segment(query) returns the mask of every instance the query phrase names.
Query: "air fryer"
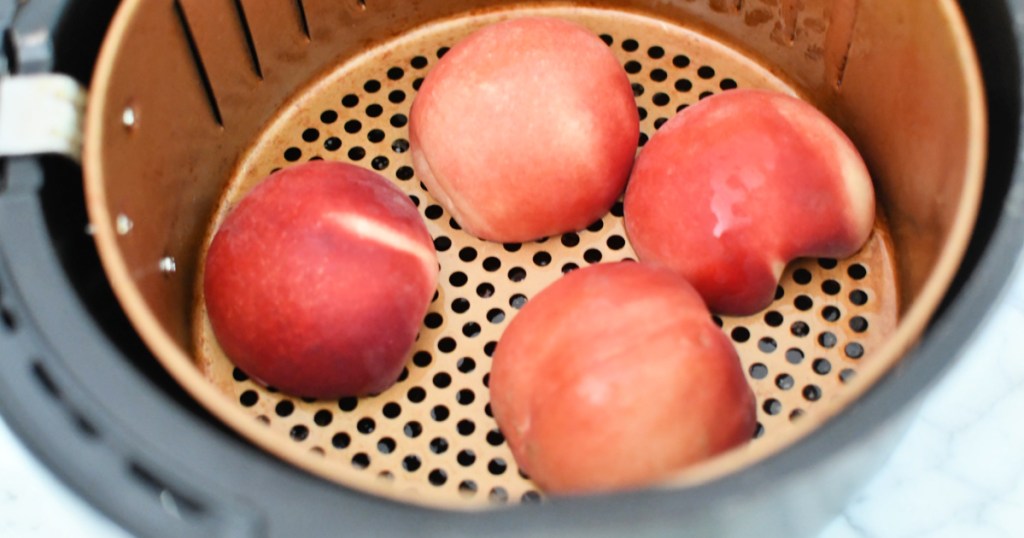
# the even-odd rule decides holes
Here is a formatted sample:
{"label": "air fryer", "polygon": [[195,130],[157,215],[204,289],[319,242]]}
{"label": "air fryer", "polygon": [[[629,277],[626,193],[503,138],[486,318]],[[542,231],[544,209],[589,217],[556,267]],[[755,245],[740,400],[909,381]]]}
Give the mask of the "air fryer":
{"label": "air fryer", "polygon": [[[925,390],[945,371],[998,296],[1020,253],[1024,194],[1016,162],[1019,126],[1019,28],[1011,26],[1020,4],[861,1],[533,3],[498,2],[156,1],[90,3],[33,1],[13,9],[6,59],[15,83],[49,71],[72,76],[84,87],[81,165],[63,155],[8,155],[0,195],[0,294],[4,321],[0,339],[8,365],[0,375],[3,416],[34,451],[84,497],[130,530],[147,535],[281,535],[362,532],[385,534],[581,534],[663,533],[808,535],[818,530],[885,458]],[[871,241],[852,259],[801,259],[788,266],[772,306],[753,317],[716,319],[735,344],[758,400],[758,432],[750,445],[641,491],[574,498],[545,497],[517,468],[487,407],[487,368],[500,332],[530,296],[575,267],[634,257],[621,223],[621,204],[585,230],[532,243],[501,246],[471,238],[424,190],[408,155],[407,112],[424,75],[456,40],[487,23],[524,15],[556,16],[585,24],[606,42],[630,75],[642,119],[639,150],[665,119],[705,96],[739,87],[768,88],[801,96],[836,120],[862,152],[875,182],[880,209]],[[440,287],[399,383],[377,397],[321,401],[299,398],[257,385],[218,350],[197,291],[205,247],[220,218],[251,186],[277,168],[312,159],[342,160],[379,171],[411,196],[436,242],[441,263]]]}

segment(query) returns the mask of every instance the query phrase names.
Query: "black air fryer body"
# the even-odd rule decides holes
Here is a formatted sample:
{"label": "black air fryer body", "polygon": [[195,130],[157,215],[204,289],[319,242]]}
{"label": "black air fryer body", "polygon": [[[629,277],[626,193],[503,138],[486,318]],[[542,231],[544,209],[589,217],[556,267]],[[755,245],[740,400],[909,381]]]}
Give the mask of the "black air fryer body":
{"label": "black air fryer body", "polygon": [[[31,449],[78,493],[129,530],[147,536],[274,536],[360,534],[395,535],[585,535],[664,534],[805,536],[818,531],[878,467],[899,436],[922,394],[941,376],[983,322],[1019,258],[1024,238],[1024,164],[1021,160],[1021,52],[1024,48],[1024,4],[1015,0],[961,2],[982,63],[990,113],[990,149],[983,205],[970,250],[956,281],[923,338],[898,367],[857,403],[795,446],[736,475],[693,489],[550,501],[536,506],[476,513],[434,511],[367,496],[307,474],[259,450],[211,418],[172,381],[136,336],[111,292],[88,233],[80,167],[59,157],[20,157],[3,159],[0,181],[0,412]],[[0,24],[9,25],[3,64],[12,76],[51,71],[70,73],[86,86],[98,48],[117,3],[109,0],[0,0]]]}

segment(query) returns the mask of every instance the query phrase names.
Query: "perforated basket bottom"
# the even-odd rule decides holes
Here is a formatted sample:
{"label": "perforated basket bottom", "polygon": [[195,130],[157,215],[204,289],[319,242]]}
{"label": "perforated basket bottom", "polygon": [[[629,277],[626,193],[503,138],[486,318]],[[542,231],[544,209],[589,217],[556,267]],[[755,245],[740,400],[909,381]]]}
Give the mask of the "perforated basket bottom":
{"label": "perforated basket bottom", "polygon": [[[208,379],[237,402],[238,408],[280,436],[281,442],[265,448],[296,464],[324,458],[332,465],[316,467],[328,478],[352,487],[377,491],[406,502],[455,507],[538,500],[541,494],[519,471],[490,413],[487,383],[491,355],[504,328],[528,299],[566,272],[590,264],[623,260],[635,256],[623,231],[621,203],[587,229],[528,244],[501,245],[481,241],[463,233],[418,181],[408,153],[408,111],[423,77],[448,47],[473,30],[497,19],[528,14],[563,17],[587,25],[607,42],[630,75],[640,109],[642,133],[639,145],[678,110],[707,95],[737,87],[757,87],[797,93],[765,69],[706,37],[650,18],[596,9],[555,8],[502,12],[448,21],[421,29],[350,60],[305,89],[285,106],[240,162],[212,226],[253,186],[276,168],[311,159],[347,160],[380,172],[406,192],[419,209],[434,240],[441,264],[440,284],[406,368],[396,386],[376,397],[330,401],[304,400],[260,387],[229,362],[217,346],[200,300],[195,313],[197,360]],[[757,437],[783,435],[801,415],[827,412],[829,401],[894,328],[897,308],[892,250],[880,223],[869,244],[851,260],[801,260],[788,267],[774,302],[766,312],[743,318],[716,318],[735,343],[759,402]],[[758,439],[744,449],[757,458]]]}

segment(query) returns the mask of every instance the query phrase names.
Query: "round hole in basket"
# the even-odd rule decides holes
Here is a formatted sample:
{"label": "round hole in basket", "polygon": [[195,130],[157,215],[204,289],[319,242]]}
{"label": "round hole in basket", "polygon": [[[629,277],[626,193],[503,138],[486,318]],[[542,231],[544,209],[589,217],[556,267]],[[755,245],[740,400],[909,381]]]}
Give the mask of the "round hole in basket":
{"label": "round hole in basket", "polygon": [[[899,26],[909,9],[879,0],[807,1],[794,18],[782,7],[720,1],[673,6],[640,2],[598,8],[427,2],[411,11],[398,2],[306,2],[302,11],[292,2],[208,2],[180,0],[124,3],[105,45],[90,98],[86,151],[87,195],[103,262],[128,315],[157,356],[186,389],[218,417],[269,452],[344,485],[402,501],[456,508],[537,500],[541,494],[518,469],[490,413],[487,382],[491,355],[502,331],[530,297],[565,273],[591,264],[633,259],[619,206],[585,229],[525,245],[491,244],[468,236],[419,183],[408,153],[408,111],[424,76],[459,38],[490,22],[522,15],[556,16],[580,22],[598,34],[620,60],[631,79],[642,119],[638,149],[670,115],[711,94],[736,88],[766,88],[796,94],[817,104],[845,128],[868,160],[878,189],[880,212],[872,238],[860,253],[848,260],[799,260],[788,266],[772,306],[748,318],[715,318],[735,344],[758,400],[758,434],[749,446],[667,481],[680,486],[736,471],[783,448],[834,415],[889,370],[920,334],[959,262],[977,209],[984,147],[980,85],[967,38],[952,1],[915,11],[910,27]],[[256,183],[276,169],[311,159],[345,160],[380,172],[411,197],[434,239],[441,263],[440,285],[400,383],[376,397],[332,401],[305,400],[257,385],[220,353],[205,316],[199,283],[205,246],[223,215]],[[897,62],[879,43],[915,53],[916,63]],[[128,102],[140,118],[130,131],[118,123]],[[129,233],[118,234],[114,223],[124,215],[136,224]],[[159,261],[174,258],[174,271],[161,271]],[[139,54],[160,44],[158,57]]]}

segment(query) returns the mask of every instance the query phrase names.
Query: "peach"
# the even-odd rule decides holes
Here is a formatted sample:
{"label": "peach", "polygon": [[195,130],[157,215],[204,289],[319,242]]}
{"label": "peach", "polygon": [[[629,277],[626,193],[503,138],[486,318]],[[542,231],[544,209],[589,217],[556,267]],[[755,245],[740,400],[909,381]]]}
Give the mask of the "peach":
{"label": "peach", "polygon": [[221,223],[206,255],[203,285],[206,306],[216,339],[229,358],[252,378],[298,396],[329,398],[377,393],[396,382],[436,288],[438,263],[429,234],[411,201],[379,174],[350,165],[331,162],[312,162],[280,170],[256,186]]}
{"label": "peach", "polygon": [[732,315],[749,315],[769,306],[786,263],[805,256],[844,258],[857,252],[871,235],[875,213],[874,195],[868,169],[851,141],[827,117],[809,104],[784,94],[753,90],[734,90],[710,97],[682,111],[661,127],[639,155],[624,200],[626,232],[641,261],[669,267],[690,280],[714,312]]}
{"label": "peach", "polygon": [[490,379],[492,411],[519,465],[541,488],[551,493],[583,493],[638,488],[667,478],[671,474],[750,440],[756,427],[755,400],[733,346],[713,321],[701,298],[685,280],[667,269],[628,262],[596,265],[572,272],[535,296],[508,326],[495,351]]}
{"label": "peach", "polygon": [[411,109],[410,138],[414,166],[429,191],[468,233],[483,239],[502,242],[522,242],[583,228],[602,216],[622,193],[634,159],[639,135],[639,116],[628,77],[608,47],[591,31],[567,21],[548,18],[522,18],[484,27],[458,43],[440,60],[424,80]]}

